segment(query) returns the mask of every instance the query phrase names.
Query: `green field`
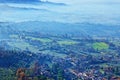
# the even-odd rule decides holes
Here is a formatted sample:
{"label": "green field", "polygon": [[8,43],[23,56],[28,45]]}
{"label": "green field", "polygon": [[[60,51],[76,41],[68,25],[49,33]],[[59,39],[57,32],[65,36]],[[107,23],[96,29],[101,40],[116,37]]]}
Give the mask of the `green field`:
{"label": "green field", "polygon": [[73,45],[78,43],[78,42],[70,40],[63,40],[61,41],[57,41],[59,45]]}
{"label": "green field", "polygon": [[17,35],[11,35],[8,37],[13,38],[19,38],[19,36]]}
{"label": "green field", "polygon": [[27,36],[26,38],[33,40],[35,40],[39,41],[43,43],[47,43],[52,42],[52,40],[47,38],[41,38],[29,37]]}
{"label": "green field", "polygon": [[103,42],[95,42],[97,43],[93,43],[92,47],[96,50],[107,50],[109,47],[109,45]]}

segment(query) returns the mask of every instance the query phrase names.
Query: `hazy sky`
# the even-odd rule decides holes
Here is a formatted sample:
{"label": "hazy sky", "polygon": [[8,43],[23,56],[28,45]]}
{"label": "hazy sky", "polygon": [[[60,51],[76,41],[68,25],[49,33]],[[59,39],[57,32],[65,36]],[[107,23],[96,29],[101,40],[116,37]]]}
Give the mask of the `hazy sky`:
{"label": "hazy sky", "polygon": [[[92,23],[112,24],[120,24],[120,8],[119,10],[120,4],[120,0],[83,0],[85,1],[81,0],[47,0],[48,1],[52,2],[63,3],[67,4],[67,6],[58,5],[50,4],[43,4],[45,5],[37,4],[27,4],[21,3],[23,4],[15,3],[0,3],[0,21],[18,22],[21,21],[40,21],[52,21],[68,23],[79,23],[83,22]],[[42,1],[46,1],[46,0],[42,0]]]}
{"label": "hazy sky", "polygon": [[119,3],[120,5],[120,0],[42,0],[40,1],[45,1],[58,2],[68,3],[73,4],[78,4],[83,3],[88,4],[90,3],[97,4],[95,3],[102,4],[100,3],[105,4],[109,4],[113,3],[114,4],[118,4]]}

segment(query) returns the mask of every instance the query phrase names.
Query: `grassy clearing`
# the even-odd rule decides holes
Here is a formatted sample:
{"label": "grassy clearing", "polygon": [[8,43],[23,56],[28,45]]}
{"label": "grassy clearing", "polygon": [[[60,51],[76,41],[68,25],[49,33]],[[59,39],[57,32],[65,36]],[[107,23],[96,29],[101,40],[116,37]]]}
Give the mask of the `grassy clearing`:
{"label": "grassy clearing", "polygon": [[17,35],[13,35],[15,34],[8,36],[11,38],[19,38],[19,36]]}
{"label": "grassy clearing", "polygon": [[66,40],[62,41],[58,41],[58,44],[63,45],[73,45],[78,43],[78,42],[70,40]]}
{"label": "grassy clearing", "polygon": [[96,50],[107,50],[109,47],[109,45],[103,42],[95,42],[97,43],[93,43],[92,47]]}
{"label": "grassy clearing", "polygon": [[41,38],[29,37],[25,37],[33,40],[35,40],[39,41],[43,43],[47,43],[52,42],[52,40],[47,38]]}

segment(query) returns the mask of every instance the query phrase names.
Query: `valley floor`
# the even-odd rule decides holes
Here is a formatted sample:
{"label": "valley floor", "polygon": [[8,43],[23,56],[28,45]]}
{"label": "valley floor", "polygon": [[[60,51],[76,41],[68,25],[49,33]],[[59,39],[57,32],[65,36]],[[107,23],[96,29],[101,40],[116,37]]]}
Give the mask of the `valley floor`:
{"label": "valley floor", "polygon": [[120,45],[120,40],[118,39],[106,39],[108,40],[100,39],[95,39],[89,38],[91,39],[86,38],[70,37],[66,35],[58,36],[49,35],[45,35],[39,34],[41,35],[36,35],[36,33],[31,33],[31,34],[24,32],[21,33],[24,35],[19,35],[18,33],[14,34],[9,34],[9,39],[1,40],[0,43],[1,47],[0,48],[0,79],[3,80],[20,80],[17,78],[22,78],[22,80],[119,80],[120,78],[120,49],[119,51]]}

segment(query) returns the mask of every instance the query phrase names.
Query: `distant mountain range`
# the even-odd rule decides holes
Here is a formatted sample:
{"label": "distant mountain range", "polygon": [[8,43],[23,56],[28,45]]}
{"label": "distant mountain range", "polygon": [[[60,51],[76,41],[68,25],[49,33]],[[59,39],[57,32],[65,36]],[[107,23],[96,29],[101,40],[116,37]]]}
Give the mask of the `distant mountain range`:
{"label": "distant mountain range", "polygon": [[40,0],[0,0],[0,2],[40,2]]}
{"label": "distant mountain range", "polygon": [[2,23],[1,21],[0,26],[0,31],[1,35],[4,34],[8,34],[9,32],[13,32],[11,33],[20,31],[33,32],[37,32],[49,34],[70,34],[78,36],[88,36],[95,37],[93,36],[103,37],[101,36],[106,37],[120,37],[120,27],[118,26],[112,26],[104,25],[96,24],[82,23],[74,24],[66,23],[52,22],[48,22],[32,21],[27,21],[27,22],[11,23]]}
{"label": "distant mountain range", "polygon": [[46,9],[42,9],[32,8],[23,7],[19,7],[7,5],[1,5],[0,8],[1,6],[0,10],[23,10],[21,11],[25,10],[29,11],[27,10],[36,10],[34,11],[38,10],[36,11],[48,12],[52,12]]}
{"label": "distant mountain range", "polygon": [[58,5],[65,6],[67,4],[63,3],[58,3],[46,1],[34,0],[0,0],[0,3],[16,3],[20,4],[18,3],[29,4],[35,4],[33,3],[38,4],[47,4]]}

